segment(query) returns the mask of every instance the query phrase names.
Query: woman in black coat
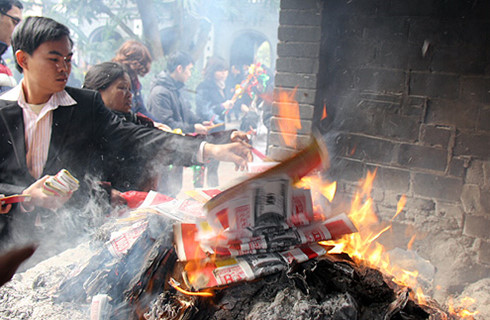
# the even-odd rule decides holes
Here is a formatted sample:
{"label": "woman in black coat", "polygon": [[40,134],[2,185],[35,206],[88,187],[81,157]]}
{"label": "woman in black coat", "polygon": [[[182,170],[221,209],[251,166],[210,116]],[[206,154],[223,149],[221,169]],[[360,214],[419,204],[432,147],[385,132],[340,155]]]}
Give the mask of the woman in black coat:
{"label": "woman in black coat", "polygon": [[[152,128],[158,127],[162,124],[156,124],[149,118],[139,113],[137,114],[131,111],[133,96],[131,92],[131,81],[127,69],[121,64],[114,62],[104,62],[90,68],[85,77],[83,88],[99,91],[106,107],[119,117],[125,121]],[[96,160],[101,162],[105,176],[101,178],[111,182],[113,188],[121,191],[136,190],[147,191],[155,187],[155,179],[148,176],[146,168],[146,158],[120,150],[115,157],[107,157]]]}
{"label": "woman in black coat", "polygon": [[[234,105],[233,101],[228,99],[225,89],[228,72],[228,66],[223,58],[217,57],[210,57],[204,70],[204,81],[200,83],[196,89],[196,111],[203,121],[210,121],[217,124],[225,122],[225,118],[227,113]],[[211,187],[218,186],[219,184],[218,170],[219,162],[212,159],[207,165],[207,185]],[[224,130],[224,126],[212,130],[211,132],[221,131]]]}

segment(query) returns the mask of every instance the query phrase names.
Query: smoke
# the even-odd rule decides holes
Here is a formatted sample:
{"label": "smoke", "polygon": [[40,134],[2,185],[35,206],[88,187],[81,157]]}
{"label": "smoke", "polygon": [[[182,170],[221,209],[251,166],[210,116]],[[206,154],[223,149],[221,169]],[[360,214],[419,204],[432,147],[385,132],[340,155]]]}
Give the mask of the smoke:
{"label": "smoke", "polygon": [[[28,244],[34,244],[38,246],[36,251],[33,256],[22,265],[18,271],[22,272],[42,261],[59,253],[69,248],[72,248],[84,241],[88,241],[98,227],[106,220],[109,212],[110,206],[98,182],[97,176],[87,175],[83,179],[84,189],[88,187],[92,190],[80,203],[71,205],[70,201],[62,207],[56,211],[42,208],[37,208],[32,212],[24,213],[19,210],[13,215],[10,226],[10,236],[5,245],[6,248],[20,246]],[[83,190],[78,190],[74,192],[83,192]]]}

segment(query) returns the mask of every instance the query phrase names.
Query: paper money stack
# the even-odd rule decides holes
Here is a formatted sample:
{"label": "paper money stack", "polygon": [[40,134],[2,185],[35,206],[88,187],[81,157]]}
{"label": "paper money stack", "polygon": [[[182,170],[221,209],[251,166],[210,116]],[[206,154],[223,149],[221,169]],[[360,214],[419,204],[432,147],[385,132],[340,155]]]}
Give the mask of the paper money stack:
{"label": "paper money stack", "polygon": [[208,288],[245,280],[250,280],[285,269],[294,261],[300,263],[327,253],[325,248],[318,244],[319,241],[337,238],[343,235],[357,231],[355,227],[344,213],[329,220],[321,221],[320,215],[314,216],[310,189],[295,188],[289,175],[275,175],[256,179],[246,185],[243,189],[207,212],[205,220],[194,223],[178,223],[174,225],[174,235],[177,252],[180,261],[193,261],[187,265],[185,275],[189,283],[196,289]]}
{"label": "paper money stack", "polygon": [[61,169],[55,176],[51,176],[44,182],[43,189],[43,193],[53,196],[63,196],[61,197],[67,196],[74,191],[78,190],[79,186],[79,181],[70,174],[66,169]]}

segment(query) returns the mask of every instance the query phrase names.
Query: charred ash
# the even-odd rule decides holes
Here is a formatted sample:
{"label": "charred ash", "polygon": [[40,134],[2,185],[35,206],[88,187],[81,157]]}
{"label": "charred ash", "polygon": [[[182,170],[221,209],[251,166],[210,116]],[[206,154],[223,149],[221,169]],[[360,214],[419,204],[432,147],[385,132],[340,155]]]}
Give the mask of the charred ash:
{"label": "charred ash", "polygon": [[181,294],[172,289],[163,292],[153,303],[150,310],[143,317],[148,320],[165,319],[330,319],[347,320],[358,319],[362,320],[391,319],[452,319],[435,304],[431,307],[418,305],[410,297],[410,288],[401,288],[377,270],[356,265],[347,255],[327,255],[295,266],[289,271],[271,275],[252,282],[245,282],[217,290],[212,298],[193,297]]}

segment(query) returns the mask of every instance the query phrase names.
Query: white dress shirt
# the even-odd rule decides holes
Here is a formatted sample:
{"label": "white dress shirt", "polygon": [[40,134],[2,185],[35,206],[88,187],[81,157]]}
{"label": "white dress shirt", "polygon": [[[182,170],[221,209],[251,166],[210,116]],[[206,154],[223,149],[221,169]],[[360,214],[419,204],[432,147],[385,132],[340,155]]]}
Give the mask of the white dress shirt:
{"label": "white dress shirt", "polygon": [[27,103],[22,88],[22,80],[21,83],[1,96],[3,100],[17,101],[18,105],[23,109],[23,115],[25,135],[26,157],[27,166],[30,173],[36,179],[40,178],[47,160],[51,136],[53,116],[53,110],[63,106],[70,106],[77,103],[65,90],[53,94],[46,104],[38,105],[32,105]]}

